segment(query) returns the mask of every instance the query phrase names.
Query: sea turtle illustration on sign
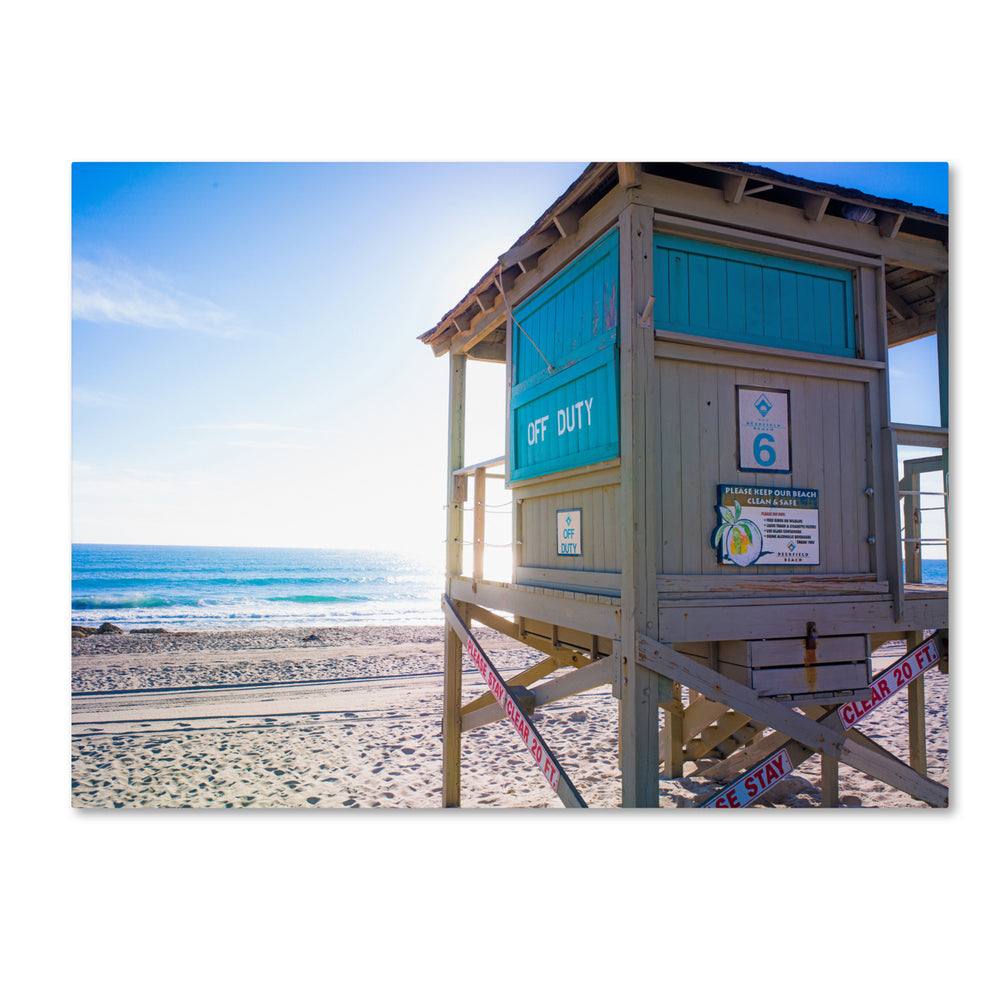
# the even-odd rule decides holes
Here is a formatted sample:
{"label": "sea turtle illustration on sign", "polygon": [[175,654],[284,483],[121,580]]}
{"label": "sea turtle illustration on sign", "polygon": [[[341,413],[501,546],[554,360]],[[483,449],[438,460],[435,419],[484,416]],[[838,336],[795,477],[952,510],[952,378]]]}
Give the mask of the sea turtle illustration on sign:
{"label": "sea turtle illustration on sign", "polygon": [[762,555],[763,532],[761,527],[754,518],[742,510],[740,503],[736,501],[733,507],[721,505],[716,507],[723,521],[713,534],[713,545],[718,548],[720,562],[731,565],[746,566],[753,564]]}

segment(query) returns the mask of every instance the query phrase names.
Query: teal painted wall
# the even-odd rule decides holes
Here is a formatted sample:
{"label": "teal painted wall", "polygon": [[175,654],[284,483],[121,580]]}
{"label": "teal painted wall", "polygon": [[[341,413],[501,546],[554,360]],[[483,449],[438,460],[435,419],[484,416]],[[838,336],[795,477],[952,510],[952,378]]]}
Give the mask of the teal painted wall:
{"label": "teal painted wall", "polygon": [[511,480],[517,480],[575,468],[619,456],[618,306],[619,302],[619,236],[615,229],[513,310],[512,379],[510,432]]}
{"label": "teal painted wall", "polygon": [[659,329],[723,339],[846,357],[856,356],[852,273],[847,270],[662,235],[654,235],[655,326]]}

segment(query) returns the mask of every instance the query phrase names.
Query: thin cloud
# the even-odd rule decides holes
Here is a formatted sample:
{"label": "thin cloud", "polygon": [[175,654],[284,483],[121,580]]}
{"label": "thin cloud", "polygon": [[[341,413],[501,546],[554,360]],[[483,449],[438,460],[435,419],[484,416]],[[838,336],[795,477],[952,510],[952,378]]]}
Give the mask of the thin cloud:
{"label": "thin cloud", "polygon": [[140,274],[128,265],[104,265],[80,258],[73,258],[72,316],[76,319],[98,322],[106,322],[171,331],[184,330],[224,337],[238,336],[241,332],[231,314],[211,301],[187,294],[172,287],[166,277],[149,269]]}

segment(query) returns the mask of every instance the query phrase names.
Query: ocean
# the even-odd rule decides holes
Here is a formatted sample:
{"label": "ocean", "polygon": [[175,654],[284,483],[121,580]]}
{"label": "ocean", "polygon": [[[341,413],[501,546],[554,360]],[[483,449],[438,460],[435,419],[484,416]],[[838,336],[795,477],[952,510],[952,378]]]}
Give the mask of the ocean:
{"label": "ocean", "polygon": [[443,563],[435,566],[411,557],[383,552],[351,550],[74,544],[72,548],[72,623],[95,627],[107,620],[125,629],[159,627],[172,631],[377,625],[434,625],[442,623]]}
{"label": "ocean", "polygon": [[948,581],[948,564],[946,560],[933,559],[923,558],[921,565],[922,582],[932,584],[946,584]]}
{"label": "ocean", "polygon": [[[171,631],[375,625],[441,625],[440,599],[443,586],[443,567],[399,554],[358,550],[73,544],[72,549],[72,623],[95,628],[107,620],[125,629],[161,627]],[[929,583],[945,583],[948,577],[945,560],[923,560],[923,580]]]}

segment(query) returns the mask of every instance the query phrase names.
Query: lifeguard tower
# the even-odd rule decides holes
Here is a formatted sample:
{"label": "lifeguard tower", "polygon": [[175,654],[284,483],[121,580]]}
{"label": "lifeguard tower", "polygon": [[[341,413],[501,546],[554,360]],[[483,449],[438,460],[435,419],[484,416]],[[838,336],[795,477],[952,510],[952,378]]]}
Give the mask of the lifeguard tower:
{"label": "lifeguard tower", "polygon": [[[618,700],[622,806],[658,806],[660,769],[677,778],[688,761],[725,786],[705,805],[739,807],[816,752],[822,754],[823,805],[837,804],[837,762],[846,763],[936,807],[947,805],[947,788],[926,777],[922,673],[947,666],[948,586],[920,582],[921,516],[929,473],[937,473],[947,523],[948,439],[948,218],[933,211],[736,163],[593,163],[421,340],[450,363],[444,690],[444,806],[459,806],[461,734],[480,724],[512,722],[555,793],[568,806],[586,804],[530,719],[532,707],[606,684]],[[894,425],[889,417],[888,347],[937,334],[941,426]],[[506,455],[471,463],[464,450],[467,362],[506,364]],[[486,481],[501,474],[512,496],[513,566],[509,583],[484,579]],[[862,734],[866,712],[896,694],[909,699],[910,760],[901,761]],[[503,678],[475,641],[475,622],[509,634],[545,656],[519,676]],[[489,685],[491,692],[463,705],[461,674],[463,649]],[[874,676],[871,653],[890,640],[905,640],[907,654]],[[922,457],[899,464],[904,445],[928,449]],[[467,505],[472,504],[473,538],[462,537]],[[471,573],[462,556],[471,541]]]}

